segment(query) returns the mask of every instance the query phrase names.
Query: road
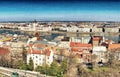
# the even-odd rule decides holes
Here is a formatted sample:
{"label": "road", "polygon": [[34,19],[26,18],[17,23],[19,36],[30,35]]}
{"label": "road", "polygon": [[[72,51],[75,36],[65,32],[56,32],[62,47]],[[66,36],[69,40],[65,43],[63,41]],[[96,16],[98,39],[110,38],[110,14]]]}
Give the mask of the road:
{"label": "road", "polygon": [[19,77],[45,77],[45,75],[43,75],[37,72],[31,71],[22,70],[9,68],[1,67],[0,68],[0,74],[5,75],[5,77],[12,77],[11,74],[12,76],[12,72],[17,72],[19,75]]}

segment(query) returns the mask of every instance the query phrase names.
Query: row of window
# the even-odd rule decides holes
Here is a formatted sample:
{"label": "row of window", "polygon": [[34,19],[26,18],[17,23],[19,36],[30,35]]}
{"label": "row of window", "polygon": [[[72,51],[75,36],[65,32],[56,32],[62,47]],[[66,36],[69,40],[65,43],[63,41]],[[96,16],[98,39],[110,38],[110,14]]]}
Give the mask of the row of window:
{"label": "row of window", "polygon": [[[39,65],[42,65],[41,61],[39,64],[37,63],[35,63],[36,66]],[[49,64],[51,62],[48,61],[45,63]],[[37,61],[36,60],[36,62],[37,62]],[[44,63],[44,62],[43,61],[43,63]]]}
{"label": "row of window", "polygon": [[[43,61],[50,59],[49,58],[48,56],[48,58],[44,59],[46,58],[39,58],[40,61],[44,60]],[[37,58],[39,57],[37,56],[35,57],[31,57],[34,61],[35,59],[36,61],[37,63],[38,58],[37,61],[36,58]]]}
{"label": "row of window", "polygon": [[[32,55],[37,58],[39,57],[34,55]],[[49,59],[48,55],[47,58]]]}

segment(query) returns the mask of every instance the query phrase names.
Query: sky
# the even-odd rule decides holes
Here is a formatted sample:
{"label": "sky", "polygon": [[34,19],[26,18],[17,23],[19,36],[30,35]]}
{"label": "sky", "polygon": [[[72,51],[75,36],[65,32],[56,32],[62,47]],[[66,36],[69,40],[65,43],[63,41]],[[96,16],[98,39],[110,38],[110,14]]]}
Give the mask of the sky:
{"label": "sky", "polygon": [[120,1],[118,0],[10,0],[1,0],[0,3],[0,21],[31,21],[35,19],[39,21],[120,21]]}

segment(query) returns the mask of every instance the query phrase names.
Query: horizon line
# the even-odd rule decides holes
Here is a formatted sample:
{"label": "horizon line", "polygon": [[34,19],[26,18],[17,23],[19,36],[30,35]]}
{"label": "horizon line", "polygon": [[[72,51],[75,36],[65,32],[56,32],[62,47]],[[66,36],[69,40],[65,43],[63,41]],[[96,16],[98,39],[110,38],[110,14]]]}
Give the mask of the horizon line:
{"label": "horizon line", "polygon": [[[94,21],[90,20],[92,21],[87,20],[83,21],[85,20],[81,21],[83,20],[71,20],[73,21],[68,20],[64,21],[65,20],[57,20],[53,21],[55,20],[51,21],[53,20],[48,21],[42,20],[35,20],[38,22],[120,22],[120,21],[99,21],[95,20],[97,21]],[[26,20],[20,21],[22,20],[18,20],[14,21],[0,21],[1,24],[2,22],[5,23],[3,22],[7,23],[12,22],[10,23],[15,22],[13,23],[18,22],[22,22],[20,23],[25,22],[34,22],[34,20],[29,20],[31,21]]]}

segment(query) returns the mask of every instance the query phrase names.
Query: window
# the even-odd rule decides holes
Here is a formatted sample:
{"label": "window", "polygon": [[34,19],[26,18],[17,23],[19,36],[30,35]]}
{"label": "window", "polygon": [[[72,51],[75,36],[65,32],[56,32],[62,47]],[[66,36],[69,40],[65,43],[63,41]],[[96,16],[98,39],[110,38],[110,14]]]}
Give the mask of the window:
{"label": "window", "polygon": [[49,61],[47,61],[47,64],[49,64]]}
{"label": "window", "polygon": [[35,57],[38,58],[38,56]]}
{"label": "window", "polygon": [[40,65],[43,65],[41,63],[40,61]]}

